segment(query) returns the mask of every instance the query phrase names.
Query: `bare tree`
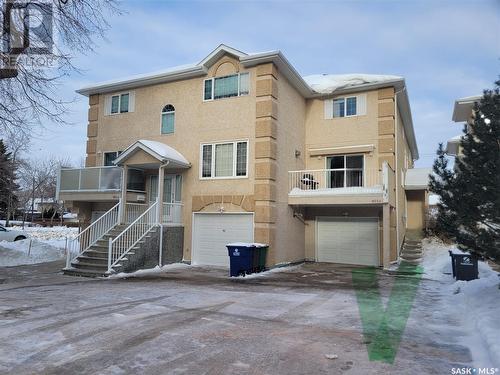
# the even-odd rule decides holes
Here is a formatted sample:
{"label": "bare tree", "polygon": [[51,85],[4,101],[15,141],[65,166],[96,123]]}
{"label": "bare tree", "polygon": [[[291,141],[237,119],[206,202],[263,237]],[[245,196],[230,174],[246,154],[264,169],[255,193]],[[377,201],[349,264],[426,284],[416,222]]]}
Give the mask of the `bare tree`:
{"label": "bare tree", "polygon": [[[60,79],[79,70],[72,63],[73,54],[78,53],[88,54],[94,50],[96,39],[102,39],[109,26],[106,18],[111,14],[121,14],[116,0],[0,0],[1,9],[0,20],[2,27],[2,35],[0,42],[0,133],[9,134],[27,130],[45,120],[63,124],[68,123],[64,116],[68,102],[61,100],[57,92]],[[40,60],[32,59],[37,56]]]}
{"label": "bare tree", "polygon": [[[26,218],[26,214],[28,207],[31,214],[31,222],[34,218],[35,204],[35,198],[40,198],[42,204],[45,199],[50,199],[50,202],[56,203],[56,189],[58,169],[62,166],[66,166],[70,165],[69,159],[65,158],[61,159],[50,157],[45,159],[31,160],[24,160],[21,165],[20,170],[20,181],[22,189],[22,193],[18,198],[23,205],[25,214],[23,216],[23,225]],[[57,203],[54,208],[57,209]]]}
{"label": "bare tree", "polygon": [[[11,154],[11,159],[14,171],[18,170],[20,166],[20,160],[22,160],[22,154],[28,150],[30,142],[29,137],[24,133],[20,133],[16,135],[11,134],[6,140],[6,145]],[[6,221],[6,226],[9,226],[10,218],[15,210],[14,190],[9,190],[7,198]]]}

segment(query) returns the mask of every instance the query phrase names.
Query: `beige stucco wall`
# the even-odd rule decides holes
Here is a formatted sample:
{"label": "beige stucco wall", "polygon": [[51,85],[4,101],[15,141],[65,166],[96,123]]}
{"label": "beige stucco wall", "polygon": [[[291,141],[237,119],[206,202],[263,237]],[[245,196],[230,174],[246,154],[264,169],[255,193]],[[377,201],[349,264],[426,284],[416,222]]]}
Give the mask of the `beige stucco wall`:
{"label": "beige stucco wall", "polygon": [[[275,259],[276,263],[300,261],[305,258],[304,248],[305,244],[304,236],[305,234],[304,223],[293,216],[293,210],[288,204],[288,171],[304,169],[305,165],[305,154],[304,145],[305,129],[306,101],[290,84],[281,73],[278,80],[278,90],[279,94],[278,107],[277,150],[277,169],[276,182],[277,188],[276,211],[276,250]],[[296,150],[300,152],[300,156],[296,157]]]}
{"label": "beige stucco wall", "polygon": [[416,191],[406,191],[407,203],[407,214],[408,212],[407,229],[410,230],[423,230],[425,226],[425,216],[427,196],[427,192],[424,190],[420,190]]}
{"label": "beige stucco wall", "polygon": [[318,148],[339,147],[366,145],[374,145],[373,151],[365,153],[365,168],[369,171],[375,173],[378,168],[377,159],[377,143],[378,137],[377,118],[378,114],[377,105],[378,95],[376,90],[366,92],[366,115],[340,118],[324,119],[324,99],[311,99],[307,101],[306,110],[306,123],[305,152],[304,156],[306,169],[326,169],[326,156],[309,156],[309,150]]}
{"label": "beige stucco wall", "polygon": [[[97,165],[103,165],[103,152],[123,150],[138,139],[147,139],[165,143],[179,151],[193,165],[182,173],[183,177],[182,191],[184,206],[183,212],[185,229],[184,248],[184,256],[188,261],[191,256],[191,246],[192,196],[204,195],[227,196],[236,195],[253,195],[255,118],[255,68],[244,70],[237,61],[231,58],[223,57],[220,62],[212,66],[207,77],[178,81],[135,89],[135,111],[131,113],[113,115],[109,116],[104,115],[104,94],[99,101],[99,109],[96,150],[97,154]],[[242,178],[200,180],[200,143],[237,140],[249,140],[248,177]],[[203,102],[203,79],[213,76],[217,70],[217,75],[225,75],[237,71],[250,71],[250,95]],[[161,111],[166,104],[172,104],[175,108],[175,130],[173,134],[161,135]],[[166,173],[174,173],[167,169]]]}

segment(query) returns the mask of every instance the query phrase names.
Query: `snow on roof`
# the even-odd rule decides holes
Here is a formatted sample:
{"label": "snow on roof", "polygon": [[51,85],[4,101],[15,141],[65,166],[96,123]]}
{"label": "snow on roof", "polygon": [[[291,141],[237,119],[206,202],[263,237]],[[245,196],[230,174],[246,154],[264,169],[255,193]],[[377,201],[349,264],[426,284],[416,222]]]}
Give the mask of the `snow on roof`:
{"label": "snow on roof", "polygon": [[325,94],[331,93],[339,89],[354,87],[362,85],[404,80],[402,76],[388,75],[362,74],[342,74],[338,75],[330,74],[317,74],[303,77],[307,83],[315,92]]}
{"label": "snow on roof", "polygon": [[117,165],[140,149],[150,154],[158,160],[163,162],[168,161],[176,165],[183,167],[189,167],[190,165],[189,161],[179,152],[170,146],[160,142],[148,140],[138,140],[128,147],[114,162]]}
{"label": "snow on roof", "polygon": [[429,176],[432,172],[432,168],[413,168],[407,170],[405,176],[405,190],[416,190],[427,189],[429,184]]}
{"label": "snow on roof", "polygon": [[96,83],[89,86],[82,87],[81,89],[77,90],[77,92],[85,92],[96,88],[103,87],[111,86],[119,84],[126,82],[135,82],[162,76],[178,72],[181,72],[193,69],[198,65],[196,64],[185,64],[153,72],[133,75],[122,77],[118,79],[110,80]]}
{"label": "snow on roof", "polygon": [[163,159],[172,161],[177,162],[181,164],[189,165],[190,164],[187,160],[183,155],[173,148],[165,144],[156,141],[146,140],[139,140],[138,142],[142,143],[145,146],[162,157]]}

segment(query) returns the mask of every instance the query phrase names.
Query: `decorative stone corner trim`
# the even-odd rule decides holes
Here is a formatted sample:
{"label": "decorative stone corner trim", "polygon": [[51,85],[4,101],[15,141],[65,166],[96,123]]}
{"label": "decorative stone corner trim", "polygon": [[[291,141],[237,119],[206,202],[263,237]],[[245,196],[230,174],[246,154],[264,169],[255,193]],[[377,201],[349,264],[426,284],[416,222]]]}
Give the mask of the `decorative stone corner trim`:
{"label": "decorative stone corner trim", "polygon": [[192,196],[192,212],[197,212],[201,211],[206,207],[213,204],[232,204],[241,207],[244,211],[249,212],[254,212],[255,208],[255,203],[253,195],[204,195],[200,196]]}

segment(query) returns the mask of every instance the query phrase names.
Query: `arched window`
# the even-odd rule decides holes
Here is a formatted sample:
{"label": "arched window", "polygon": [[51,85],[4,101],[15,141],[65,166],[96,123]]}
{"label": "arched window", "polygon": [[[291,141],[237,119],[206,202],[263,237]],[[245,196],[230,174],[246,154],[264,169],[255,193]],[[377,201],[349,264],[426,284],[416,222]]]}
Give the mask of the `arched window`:
{"label": "arched window", "polygon": [[161,134],[170,134],[174,132],[175,113],[175,109],[173,105],[169,104],[168,104],[163,108],[161,116]]}

